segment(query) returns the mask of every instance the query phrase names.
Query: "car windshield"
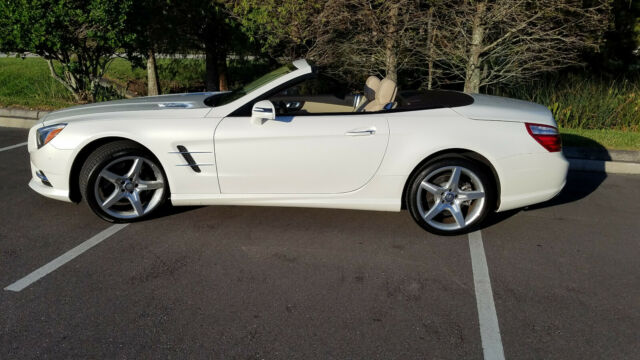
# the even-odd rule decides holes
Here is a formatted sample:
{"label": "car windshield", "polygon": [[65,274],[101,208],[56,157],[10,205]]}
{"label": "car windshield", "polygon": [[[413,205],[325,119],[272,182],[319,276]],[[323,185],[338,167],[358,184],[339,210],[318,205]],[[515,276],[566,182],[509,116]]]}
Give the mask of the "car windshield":
{"label": "car windshield", "polygon": [[207,99],[205,102],[208,106],[220,106],[225,105],[234,101],[268,83],[280,77],[290,73],[297,68],[291,64],[289,64],[266,74],[239,89],[226,93],[215,95]]}

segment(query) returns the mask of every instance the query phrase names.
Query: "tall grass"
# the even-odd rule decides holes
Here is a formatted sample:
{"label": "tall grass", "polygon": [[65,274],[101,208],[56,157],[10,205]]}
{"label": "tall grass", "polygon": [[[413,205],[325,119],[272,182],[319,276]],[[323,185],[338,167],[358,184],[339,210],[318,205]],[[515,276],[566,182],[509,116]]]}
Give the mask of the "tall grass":
{"label": "tall grass", "polygon": [[630,79],[612,79],[574,75],[548,78],[520,87],[503,91],[502,95],[510,96],[546,105],[553,113],[560,127],[572,129],[611,129],[636,132],[640,130],[640,78]]}
{"label": "tall grass", "polygon": [[39,58],[0,58],[0,106],[5,107],[16,106],[20,107],[44,109],[54,109],[69,106],[73,104],[73,97],[64,87],[64,86],[51,77],[46,62]]}
{"label": "tall grass", "polygon": [[[158,72],[162,93],[166,94],[171,93],[205,91],[206,65],[204,59],[200,58],[157,58]],[[147,74],[145,69],[137,68],[132,68],[131,63],[125,59],[117,58],[111,63],[105,77],[118,82],[122,86],[126,86],[138,92],[142,95],[146,93]],[[228,85],[231,90],[237,88],[274,69],[270,64],[261,61],[236,59],[228,61]]]}
{"label": "tall grass", "polygon": [[[201,91],[204,89],[205,65],[204,61],[200,59],[185,59],[179,58],[171,59],[161,58],[157,59],[158,73],[162,93],[169,93],[193,91]],[[138,67],[132,67],[129,61],[121,58],[117,58],[112,61],[107,70],[105,77],[116,82],[122,87],[126,87],[142,95],[146,94],[147,73],[145,69]]]}

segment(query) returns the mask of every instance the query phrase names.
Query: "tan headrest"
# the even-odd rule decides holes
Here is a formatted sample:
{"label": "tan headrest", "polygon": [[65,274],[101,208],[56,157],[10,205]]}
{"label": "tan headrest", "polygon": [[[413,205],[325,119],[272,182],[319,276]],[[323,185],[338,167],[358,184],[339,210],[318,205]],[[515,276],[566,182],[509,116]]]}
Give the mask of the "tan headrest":
{"label": "tan headrest", "polygon": [[381,81],[380,87],[376,95],[376,102],[383,106],[389,103],[394,102],[396,95],[397,89],[396,82],[387,78],[386,78]]}
{"label": "tan headrest", "polygon": [[367,78],[364,90],[364,94],[366,98],[370,101],[374,100],[376,96],[376,92],[377,92],[380,86],[381,82],[379,78],[375,76],[369,76],[371,77]]}

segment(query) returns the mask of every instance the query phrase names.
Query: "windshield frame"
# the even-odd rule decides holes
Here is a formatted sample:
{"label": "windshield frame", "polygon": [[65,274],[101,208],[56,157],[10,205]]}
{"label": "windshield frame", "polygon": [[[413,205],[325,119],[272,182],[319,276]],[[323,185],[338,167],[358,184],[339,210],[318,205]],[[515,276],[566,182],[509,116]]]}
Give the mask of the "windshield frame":
{"label": "windshield frame", "polygon": [[219,93],[209,97],[204,101],[207,106],[216,107],[227,105],[243,97],[252,93],[266,85],[297,70],[297,68],[292,64],[287,64],[261,76],[240,88],[229,92]]}

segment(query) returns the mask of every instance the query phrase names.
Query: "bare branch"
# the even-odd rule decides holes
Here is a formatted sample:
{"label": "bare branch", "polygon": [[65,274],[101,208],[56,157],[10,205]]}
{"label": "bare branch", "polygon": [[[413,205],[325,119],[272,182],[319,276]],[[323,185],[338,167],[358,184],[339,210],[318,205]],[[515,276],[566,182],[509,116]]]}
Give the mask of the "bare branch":
{"label": "bare branch", "polygon": [[54,64],[52,59],[47,59],[47,63],[52,77],[59,82],[68,90],[72,93],[76,101],[80,101],[80,97],[78,96],[77,89],[72,86],[70,82],[66,81],[61,77],[59,76],[55,70]]}

